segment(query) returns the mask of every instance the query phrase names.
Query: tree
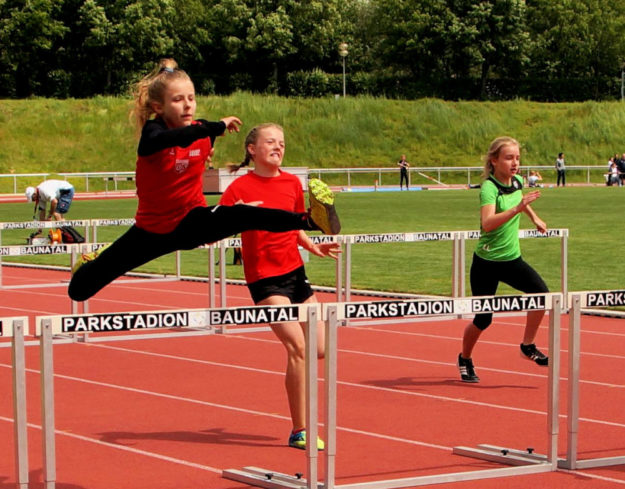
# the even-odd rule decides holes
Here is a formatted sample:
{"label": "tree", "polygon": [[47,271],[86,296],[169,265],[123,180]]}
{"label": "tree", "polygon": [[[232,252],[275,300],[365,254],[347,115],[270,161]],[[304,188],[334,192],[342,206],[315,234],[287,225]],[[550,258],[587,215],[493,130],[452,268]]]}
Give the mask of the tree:
{"label": "tree", "polygon": [[11,81],[13,91],[16,96],[23,97],[37,93],[39,89],[46,79],[47,74],[58,68],[55,62],[55,55],[54,48],[57,40],[62,39],[68,29],[58,20],[59,4],[53,0],[8,0],[0,4],[0,58],[6,78]]}
{"label": "tree", "polygon": [[532,45],[532,76],[550,79],[569,80],[594,78],[594,93],[588,95],[597,98],[600,94],[600,79],[614,77],[619,73],[625,59],[625,40],[622,35],[625,30],[625,3],[621,0],[528,0],[528,21],[534,41]]}

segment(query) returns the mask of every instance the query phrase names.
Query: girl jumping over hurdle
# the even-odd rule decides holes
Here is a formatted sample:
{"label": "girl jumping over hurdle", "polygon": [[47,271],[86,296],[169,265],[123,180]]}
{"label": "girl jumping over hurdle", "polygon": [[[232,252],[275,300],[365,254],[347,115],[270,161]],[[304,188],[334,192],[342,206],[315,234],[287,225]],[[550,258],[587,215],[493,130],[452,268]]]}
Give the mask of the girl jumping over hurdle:
{"label": "girl jumping over hurdle", "polygon": [[[519,175],[520,163],[520,145],[515,139],[508,137],[501,137],[494,140],[484,158],[484,180],[481,187],[480,196],[481,236],[474,253],[470,274],[471,291],[474,296],[495,295],[499,282],[503,282],[525,293],[548,293],[548,288],[538,273],[522,259],[518,235],[520,214],[525,213],[540,232],[546,232],[546,225],[537,215],[529,205],[541,196],[538,190],[522,194],[523,178]],[[481,334],[492,322],[492,314],[476,314],[473,321],[465,328],[461,352],[458,357],[458,366],[462,381],[473,383],[480,382],[475,372],[472,357],[473,350]],[[548,357],[538,350],[534,341],[545,310],[528,312],[524,334],[520,349],[521,356],[542,366],[548,366]]]}
{"label": "girl jumping over hurdle", "polygon": [[[318,302],[306,276],[298,245],[316,256],[337,258],[341,246],[335,243],[314,244],[303,230],[278,233],[251,230],[242,232],[242,252],[245,278],[255,305],[309,304]],[[281,127],[271,122],[253,128],[245,139],[245,160],[239,165],[230,167],[233,172],[253,161],[254,169],[234,180],[225,191],[220,201],[221,205],[233,205],[237,202],[261,201],[262,205],[299,213],[305,209],[304,196],[301,183],[297,177],[280,169],[285,151],[284,131]],[[288,446],[301,449],[306,449],[305,358],[305,339],[304,324],[287,322],[271,324],[272,330],[287,350],[287,360],[285,384],[293,426],[288,439]],[[324,335],[323,322],[317,326],[318,346],[318,358],[324,358]],[[317,446],[320,450],[324,448],[324,442],[318,437]],[[309,182],[309,186],[317,186],[320,180],[314,179]]]}
{"label": "girl jumping over hurdle", "polygon": [[215,139],[227,130],[238,132],[241,121],[235,116],[226,117],[217,122],[195,119],[196,103],[194,86],[189,76],[179,68],[173,59],[163,59],[154,71],[139,81],[135,88],[135,102],[133,113],[140,134],[136,172],[138,207],[135,218],[135,225],[108,247],[81,256],[74,268],[68,292],[73,300],[82,301],[88,299],[108,284],[125,273],[158,257],[177,250],[192,249],[250,229],[261,229],[273,232],[318,229],[327,234],[337,234],[341,227],[333,205],[332,192],[322,183],[313,192],[310,210],[296,213],[247,205],[218,206],[208,207],[203,194],[202,179],[205,166],[212,156]]}

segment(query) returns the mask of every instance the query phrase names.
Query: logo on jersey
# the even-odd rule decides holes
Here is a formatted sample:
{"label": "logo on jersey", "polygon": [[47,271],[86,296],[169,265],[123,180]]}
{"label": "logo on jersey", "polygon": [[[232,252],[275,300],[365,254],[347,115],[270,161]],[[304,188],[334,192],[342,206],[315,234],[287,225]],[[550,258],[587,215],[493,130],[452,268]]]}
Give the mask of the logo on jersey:
{"label": "logo on jersey", "polygon": [[197,157],[201,155],[201,150],[199,149],[194,149],[189,152],[189,157]]}
{"label": "logo on jersey", "polygon": [[175,166],[175,170],[177,173],[181,173],[185,171],[188,168],[189,164],[189,160],[187,159],[176,159]]}

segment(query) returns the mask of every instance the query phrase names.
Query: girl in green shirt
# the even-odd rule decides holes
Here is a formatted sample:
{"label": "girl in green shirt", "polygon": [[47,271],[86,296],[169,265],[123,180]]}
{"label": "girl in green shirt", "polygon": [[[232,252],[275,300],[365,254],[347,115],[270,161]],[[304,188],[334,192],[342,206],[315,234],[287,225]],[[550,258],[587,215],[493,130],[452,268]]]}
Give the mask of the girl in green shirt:
{"label": "girl in green shirt", "polygon": [[[522,194],[523,178],[519,175],[520,165],[520,147],[517,141],[509,137],[501,137],[494,140],[484,158],[484,181],[481,187],[480,198],[481,236],[474,254],[470,274],[470,281],[473,296],[495,295],[499,282],[503,282],[516,289],[526,293],[547,293],[548,289],[545,283],[538,273],[522,259],[518,235],[520,214],[526,214],[540,232],[546,232],[546,226],[529,205],[541,196],[538,190]],[[479,383],[472,360],[472,352],[481,334],[492,322],[492,314],[486,313],[477,315],[464,331],[462,351],[457,358],[462,382]],[[545,310],[528,312],[525,331],[520,348],[522,357],[544,366],[548,365],[548,357],[536,348],[534,341]]]}

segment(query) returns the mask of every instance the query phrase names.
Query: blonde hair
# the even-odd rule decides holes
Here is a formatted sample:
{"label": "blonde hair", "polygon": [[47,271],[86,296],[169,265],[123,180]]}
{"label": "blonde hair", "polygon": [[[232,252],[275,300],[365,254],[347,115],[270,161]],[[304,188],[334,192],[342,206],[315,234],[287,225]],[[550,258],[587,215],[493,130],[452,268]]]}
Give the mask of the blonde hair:
{"label": "blonde hair", "polygon": [[483,156],[483,160],[484,166],[482,176],[483,179],[487,179],[493,172],[494,168],[492,164],[492,160],[498,158],[499,154],[501,150],[504,146],[513,145],[520,147],[518,141],[511,137],[504,136],[497,138],[491,142],[488,152]]}
{"label": "blonde hair", "polygon": [[190,80],[189,75],[184,71],[178,68],[177,62],[172,58],[162,58],[157,67],[133,86],[133,92],[134,104],[131,115],[135,122],[137,133],[139,133],[145,124],[155,112],[152,106],[153,102],[163,103],[165,91],[170,83],[175,80]]}
{"label": "blonde hair", "polygon": [[275,128],[283,132],[284,132],[283,128],[279,125],[275,123],[263,123],[252,128],[245,138],[244,146],[245,150],[245,156],[243,161],[239,165],[233,164],[227,164],[230,173],[234,173],[238,171],[241,167],[248,166],[250,162],[253,158],[248,149],[248,146],[257,142],[259,136],[259,132],[267,128]]}

